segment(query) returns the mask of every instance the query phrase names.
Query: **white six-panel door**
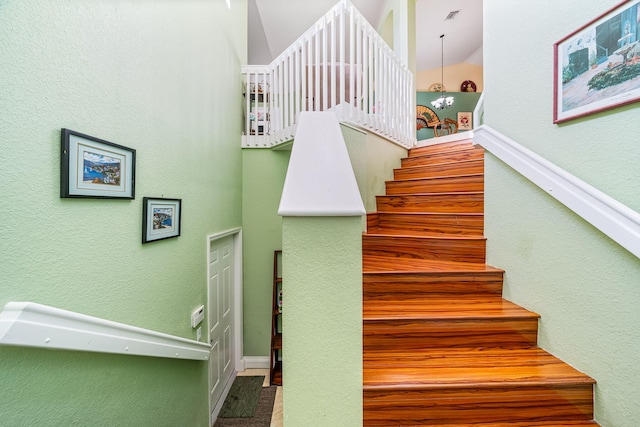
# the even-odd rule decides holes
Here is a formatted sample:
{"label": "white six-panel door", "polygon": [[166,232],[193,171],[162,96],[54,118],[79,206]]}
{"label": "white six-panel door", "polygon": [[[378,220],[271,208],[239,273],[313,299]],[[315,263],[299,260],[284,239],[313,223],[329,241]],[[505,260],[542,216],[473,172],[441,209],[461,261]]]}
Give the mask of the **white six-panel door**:
{"label": "white six-panel door", "polygon": [[209,366],[210,409],[215,407],[234,371],[234,348],[232,327],[233,323],[233,279],[234,257],[233,236],[227,236],[210,242],[209,265],[208,298],[209,340],[211,347]]}

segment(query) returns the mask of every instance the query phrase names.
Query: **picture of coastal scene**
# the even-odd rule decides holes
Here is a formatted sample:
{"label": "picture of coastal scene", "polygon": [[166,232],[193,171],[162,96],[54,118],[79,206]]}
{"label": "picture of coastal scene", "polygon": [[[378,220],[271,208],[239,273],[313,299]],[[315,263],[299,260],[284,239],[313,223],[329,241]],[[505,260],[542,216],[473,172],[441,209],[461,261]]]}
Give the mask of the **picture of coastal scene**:
{"label": "picture of coastal scene", "polygon": [[174,208],[170,207],[169,208],[165,207],[153,207],[153,230],[157,230],[171,228],[173,227]]}
{"label": "picture of coastal scene", "polygon": [[83,182],[87,183],[120,186],[122,163],[120,159],[115,158],[88,151],[84,151],[83,156]]}

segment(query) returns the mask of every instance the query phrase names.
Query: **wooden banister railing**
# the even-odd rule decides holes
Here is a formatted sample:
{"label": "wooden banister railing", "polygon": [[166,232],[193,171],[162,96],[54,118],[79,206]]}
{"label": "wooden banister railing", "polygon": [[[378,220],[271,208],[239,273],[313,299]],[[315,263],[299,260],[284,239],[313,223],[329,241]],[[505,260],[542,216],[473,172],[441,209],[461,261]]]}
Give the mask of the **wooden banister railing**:
{"label": "wooden banister railing", "polygon": [[341,121],[379,134],[408,149],[415,144],[415,94],[413,74],[351,3],[347,0],[342,0],[270,64],[265,66],[247,66],[242,69],[245,92],[245,120],[243,147],[271,147],[293,139],[299,114],[302,111],[335,111]]}

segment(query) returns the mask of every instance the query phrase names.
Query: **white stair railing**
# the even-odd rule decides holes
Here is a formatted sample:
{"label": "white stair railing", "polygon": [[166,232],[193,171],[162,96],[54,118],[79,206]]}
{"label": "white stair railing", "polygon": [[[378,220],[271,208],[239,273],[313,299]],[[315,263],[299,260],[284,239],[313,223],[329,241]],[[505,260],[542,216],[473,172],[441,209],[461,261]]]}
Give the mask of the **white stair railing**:
{"label": "white stair railing", "polygon": [[245,103],[245,124],[243,140],[243,147],[271,147],[293,139],[299,112],[335,110],[340,121],[377,133],[406,148],[412,148],[415,143],[415,95],[413,74],[395,54],[349,0],[342,0],[268,66],[243,66],[243,75]]}

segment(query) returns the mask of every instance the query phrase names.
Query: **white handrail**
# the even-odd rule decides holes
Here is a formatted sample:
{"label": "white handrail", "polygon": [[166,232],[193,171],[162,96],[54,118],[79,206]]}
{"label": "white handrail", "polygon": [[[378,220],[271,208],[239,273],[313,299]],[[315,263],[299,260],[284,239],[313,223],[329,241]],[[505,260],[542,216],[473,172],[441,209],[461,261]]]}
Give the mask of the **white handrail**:
{"label": "white handrail", "polygon": [[556,199],[636,256],[640,258],[640,214],[571,174],[486,125],[482,125],[474,131],[473,143],[480,145]]}
{"label": "white handrail", "polygon": [[479,127],[483,124],[484,118],[484,92],[482,92],[474,109],[473,114],[473,127],[475,128]]}
{"label": "white handrail", "polygon": [[211,348],[208,344],[137,327],[77,313],[31,302],[11,302],[6,304],[0,315],[0,345],[6,345],[108,353],[195,360],[208,360]]}
{"label": "white handrail", "polygon": [[415,107],[413,103],[414,90],[413,75],[406,65],[400,60],[349,0],[341,0],[337,4],[269,65],[265,66],[247,66],[242,69],[245,91],[245,106],[246,116],[243,141],[243,147],[269,147],[291,140],[295,132],[300,111],[335,111],[341,121],[377,133],[406,148],[415,146]]}

